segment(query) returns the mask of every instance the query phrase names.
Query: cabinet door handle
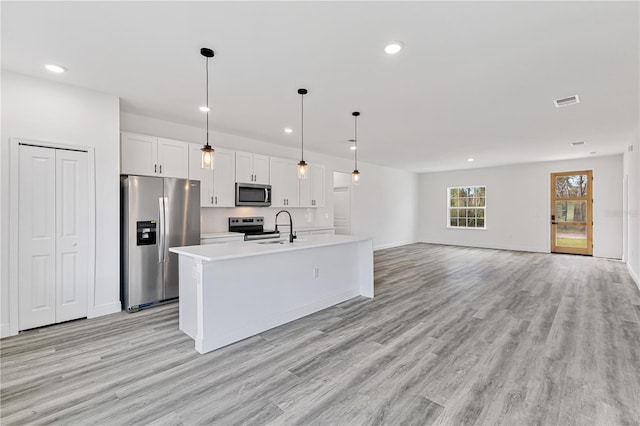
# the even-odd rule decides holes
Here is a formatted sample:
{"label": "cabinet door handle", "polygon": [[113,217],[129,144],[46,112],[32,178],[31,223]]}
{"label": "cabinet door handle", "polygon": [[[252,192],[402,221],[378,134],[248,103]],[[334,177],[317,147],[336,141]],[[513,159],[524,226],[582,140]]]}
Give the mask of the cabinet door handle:
{"label": "cabinet door handle", "polygon": [[157,173],[157,164],[154,164],[154,173]]}
{"label": "cabinet door handle", "polygon": [[214,197],[215,201],[216,206],[217,204],[217,196]]}
{"label": "cabinet door handle", "polygon": [[162,165],[160,165],[159,168],[159,173],[162,174]]}
{"label": "cabinet door handle", "polygon": [[211,196],[211,204],[214,204],[214,198],[215,197]]}

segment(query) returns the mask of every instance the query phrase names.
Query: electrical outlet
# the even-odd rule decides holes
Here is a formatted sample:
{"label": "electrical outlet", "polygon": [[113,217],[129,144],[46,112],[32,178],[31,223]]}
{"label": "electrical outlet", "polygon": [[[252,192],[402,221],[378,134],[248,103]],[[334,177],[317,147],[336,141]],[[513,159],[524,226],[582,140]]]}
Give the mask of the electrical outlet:
{"label": "electrical outlet", "polygon": [[319,269],[318,267],[314,267],[313,270],[313,278],[319,278]]}

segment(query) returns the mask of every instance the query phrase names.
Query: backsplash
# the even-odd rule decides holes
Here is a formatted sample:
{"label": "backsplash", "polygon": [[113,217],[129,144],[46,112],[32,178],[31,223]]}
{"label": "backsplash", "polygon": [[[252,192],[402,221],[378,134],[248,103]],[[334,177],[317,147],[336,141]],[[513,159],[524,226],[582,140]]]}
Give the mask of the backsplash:
{"label": "backsplash", "polygon": [[[265,218],[264,228],[272,230],[275,226],[275,216],[278,211],[282,210],[286,210],[290,212],[293,220],[294,228],[308,226],[333,226],[332,217],[327,208],[290,208],[254,207],[238,207],[234,208],[201,208],[201,233],[228,232],[228,217],[237,217],[262,216]],[[280,215],[279,220],[279,224],[288,224],[288,217],[285,215]]]}

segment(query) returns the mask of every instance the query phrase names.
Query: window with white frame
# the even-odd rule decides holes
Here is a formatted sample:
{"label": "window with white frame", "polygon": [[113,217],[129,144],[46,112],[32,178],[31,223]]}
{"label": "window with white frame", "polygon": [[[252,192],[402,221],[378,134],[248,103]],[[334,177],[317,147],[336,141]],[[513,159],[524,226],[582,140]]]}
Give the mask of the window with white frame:
{"label": "window with white frame", "polygon": [[447,226],[450,228],[459,228],[486,229],[486,218],[485,214],[486,204],[486,186],[465,186],[463,187],[449,187],[447,192],[448,194],[448,203]]}

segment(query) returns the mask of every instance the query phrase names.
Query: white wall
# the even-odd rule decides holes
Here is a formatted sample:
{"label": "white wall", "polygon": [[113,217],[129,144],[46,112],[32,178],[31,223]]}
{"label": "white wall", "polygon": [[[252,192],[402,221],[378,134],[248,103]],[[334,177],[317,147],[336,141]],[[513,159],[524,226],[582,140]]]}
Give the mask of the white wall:
{"label": "white wall", "polygon": [[16,225],[9,223],[10,206],[17,200],[9,200],[9,164],[17,159],[10,158],[9,141],[14,137],[59,144],[95,148],[96,218],[96,254],[94,300],[89,302],[89,314],[95,316],[120,311],[119,291],[119,97],[95,92],[9,72],[3,71],[1,84],[2,118],[1,143],[1,236],[0,256],[1,290],[1,314],[2,336],[7,336],[11,311],[9,289],[9,227]]}
{"label": "white wall", "polygon": [[640,289],[640,128],[637,128],[634,134],[630,145],[631,151],[627,150],[624,155],[624,174],[627,182],[626,215],[626,227],[627,233],[625,243],[625,259],[631,274]]}
{"label": "white wall", "polygon": [[[352,223],[352,233],[356,235],[368,235],[374,237],[374,248],[378,249],[411,243],[415,241],[418,179],[414,173],[359,162],[359,169],[362,175],[362,181],[360,185],[353,188]],[[332,157],[305,150],[305,160],[310,163],[325,164],[325,190],[326,206],[320,209],[290,208],[295,226],[333,226],[333,171],[351,173],[353,166],[350,150],[345,154],[345,158]],[[164,137],[203,144],[205,136],[204,127],[198,128],[128,113],[121,113],[121,130]],[[264,154],[277,157],[297,159],[300,154],[298,143],[288,147],[232,134],[215,131],[210,134],[212,146]],[[272,227],[277,208],[202,208],[201,213],[202,222],[201,226],[202,232],[227,232],[227,217],[255,215],[265,216],[265,226]]]}
{"label": "white wall", "polygon": [[[508,166],[424,174],[420,175],[419,190],[420,199],[418,240],[424,242],[539,252],[550,252],[550,172],[593,170],[593,217],[594,223],[593,232],[593,256],[621,259],[622,255],[622,210],[623,200],[622,155],[603,157],[593,157],[577,160],[524,164]],[[447,211],[447,186],[487,185],[486,230],[449,229],[446,225]]]}

